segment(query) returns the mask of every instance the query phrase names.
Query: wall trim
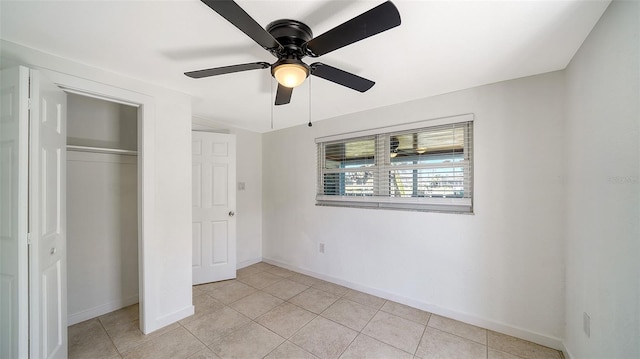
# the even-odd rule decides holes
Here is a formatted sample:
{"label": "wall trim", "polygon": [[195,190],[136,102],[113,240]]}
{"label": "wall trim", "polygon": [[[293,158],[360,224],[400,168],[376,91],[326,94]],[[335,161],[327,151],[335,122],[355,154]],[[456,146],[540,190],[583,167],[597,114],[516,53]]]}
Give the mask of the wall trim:
{"label": "wall trim", "polygon": [[270,264],[275,265],[349,288],[390,300],[432,313],[473,325],[549,347],[558,350],[564,351],[566,350],[561,339],[530,331],[526,329],[500,322],[466,313],[453,310],[439,306],[375,288],[361,285],[338,278],[319,273],[278,261],[263,257],[263,261]]}
{"label": "wall trim", "polygon": [[111,312],[131,305],[135,304],[139,302],[138,294],[136,294],[131,296],[111,301],[107,303],[75,313],[68,315],[68,326],[69,326],[94,318]]}

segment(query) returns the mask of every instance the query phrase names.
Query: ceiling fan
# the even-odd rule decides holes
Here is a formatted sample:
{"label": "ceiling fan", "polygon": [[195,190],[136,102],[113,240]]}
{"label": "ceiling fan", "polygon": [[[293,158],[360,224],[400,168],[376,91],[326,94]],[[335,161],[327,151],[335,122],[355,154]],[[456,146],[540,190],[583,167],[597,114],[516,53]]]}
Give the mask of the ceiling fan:
{"label": "ceiling fan", "polygon": [[273,21],[264,29],[233,0],[200,0],[232,24],[277,58],[273,65],[266,62],[255,62],[186,72],[185,75],[194,78],[200,78],[250,70],[271,68],[271,74],[278,82],[275,105],[289,104],[292,94],[293,88],[303,83],[310,74],[355,90],[361,92],[369,90],[375,83],[370,80],[320,62],[307,65],[301,59],[307,56],[318,57],[343,47],[398,26],[401,22],[400,15],[392,1],[388,1],[314,38],[310,27],[300,21],[285,19]]}

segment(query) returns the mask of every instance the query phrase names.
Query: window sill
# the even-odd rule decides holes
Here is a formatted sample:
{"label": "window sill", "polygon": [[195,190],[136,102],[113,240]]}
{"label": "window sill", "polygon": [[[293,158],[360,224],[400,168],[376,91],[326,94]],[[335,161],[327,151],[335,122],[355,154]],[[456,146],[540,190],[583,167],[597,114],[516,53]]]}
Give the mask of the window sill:
{"label": "window sill", "polygon": [[348,201],[331,201],[323,200],[321,201],[316,201],[316,206],[323,207],[332,207],[355,208],[368,209],[391,210],[421,212],[446,213],[449,214],[463,214],[472,215],[474,214],[472,206],[461,206],[426,204],[411,204],[389,203],[370,202]]}

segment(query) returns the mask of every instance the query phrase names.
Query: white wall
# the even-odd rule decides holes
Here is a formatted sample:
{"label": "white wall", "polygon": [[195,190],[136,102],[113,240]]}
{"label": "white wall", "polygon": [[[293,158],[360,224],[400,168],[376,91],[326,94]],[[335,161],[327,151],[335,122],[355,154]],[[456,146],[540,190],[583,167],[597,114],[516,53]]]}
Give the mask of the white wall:
{"label": "white wall", "polygon": [[[562,345],[564,311],[563,228],[564,215],[563,141],[563,72],[557,72],[475,88],[322,121],[309,128],[305,125],[268,133],[263,136],[263,257],[272,261],[311,272],[347,285],[431,311],[558,348]],[[474,201],[475,215],[469,215],[325,207],[315,207],[316,159],[314,138],[322,136],[466,113],[475,113],[474,134],[475,173]],[[325,243],[325,254],[318,253],[319,242]]]}
{"label": "white wall", "polygon": [[72,94],[67,94],[67,101],[68,108],[67,115],[67,144],[95,147],[103,147],[130,150],[137,150],[137,120],[138,112],[136,107],[106,101],[89,97]]}
{"label": "white wall", "polygon": [[[567,119],[566,130],[567,150],[566,163],[568,167],[566,199],[567,203],[566,288],[566,347],[572,358],[640,358],[640,120],[640,3],[636,1],[622,1],[614,0],[593,30],[566,70],[567,84]],[[583,312],[591,316],[591,334],[588,338],[583,331]]]}
{"label": "white wall", "polygon": [[143,220],[153,232],[143,244],[144,288],[141,288],[141,295],[150,299],[144,303],[142,309],[146,314],[142,327],[145,332],[153,331],[192,314],[193,310],[191,294],[191,163],[191,105],[189,97],[180,93],[79,63],[2,40],[0,44],[2,68],[21,64],[42,70],[43,76],[60,79],[79,78],[73,82],[81,84],[91,83],[94,88],[114,88],[149,100],[149,104],[143,110],[149,117],[148,129],[143,136],[146,142],[141,145],[151,149],[144,154],[147,162],[144,166],[152,170],[142,179],[150,193],[144,200],[152,204],[143,214]]}
{"label": "white wall", "polygon": [[262,257],[262,134],[238,128],[219,122],[197,118],[193,118],[193,130],[229,133],[236,135],[237,157],[237,171],[236,176],[237,182],[245,184],[245,190],[237,190],[236,196],[237,206],[236,211],[237,239],[237,264],[239,268],[261,261]]}
{"label": "white wall", "polygon": [[137,160],[135,156],[67,151],[67,302],[68,324],[72,325],[138,302],[138,245]]}

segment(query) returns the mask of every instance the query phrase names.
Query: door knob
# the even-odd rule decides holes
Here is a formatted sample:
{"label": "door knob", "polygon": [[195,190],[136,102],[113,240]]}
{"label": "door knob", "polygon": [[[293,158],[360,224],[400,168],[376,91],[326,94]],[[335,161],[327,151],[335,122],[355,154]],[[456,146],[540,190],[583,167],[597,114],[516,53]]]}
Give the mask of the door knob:
{"label": "door knob", "polygon": [[50,249],[50,254],[53,255],[55,254],[57,250],[55,249],[57,248],[53,247]]}
{"label": "door knob", "polygon": [[229,211],[228,215],[231,217],[233,217],[235,214],[235,212],[233,211]]}

